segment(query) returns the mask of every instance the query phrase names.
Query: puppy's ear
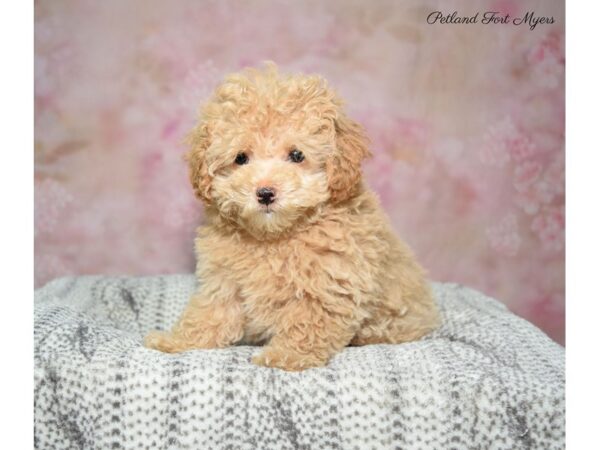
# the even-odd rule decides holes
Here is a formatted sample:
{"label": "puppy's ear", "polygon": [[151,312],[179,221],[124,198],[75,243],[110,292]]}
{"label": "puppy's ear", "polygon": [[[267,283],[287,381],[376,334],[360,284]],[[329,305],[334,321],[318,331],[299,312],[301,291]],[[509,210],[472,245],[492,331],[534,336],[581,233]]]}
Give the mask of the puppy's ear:
{"label": "puppy's ear", "polygon": [[329,156],[326,162],[326,170],[329,186],[331,196],[331,200],[335,203],[343,201],[351,197],[356,194],[361,178],[361,164],[362,160],[370,155],[368,148],[368,140],[362,127],[342,114],[334,120],[336,145],[334,152]]}
{"label": "puppy's ear", "polygon": [[184,155],[189,167],[189,177],[193,187],[196,196],[208,204],[212,201],[210,191],[212,179],[209,173],[208,166],[206,160],[206,152],[210,144],[210,131],[207,123],[202,122],[194,128],[188,136],[187,141],[191,149]]}

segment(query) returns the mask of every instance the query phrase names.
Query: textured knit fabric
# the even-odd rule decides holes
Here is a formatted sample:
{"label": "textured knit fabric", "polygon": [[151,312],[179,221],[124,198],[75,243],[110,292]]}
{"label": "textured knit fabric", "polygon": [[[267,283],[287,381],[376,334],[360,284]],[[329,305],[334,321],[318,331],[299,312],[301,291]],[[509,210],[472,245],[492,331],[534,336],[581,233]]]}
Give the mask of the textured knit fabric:
{"label": "textured knit fabric", "polygon": [[513,315],[502,304],[471,289],[455,284],[434,284],[434,292],[444,318],[442,328],[418,342],[396,345],[377,345],[346,348],[325,367],[294,373],[254,366],[249,360],[259,347],[239,346],[218,350],[198,350],[171,355],[142,347],[142,336],[151,329],[166,329],[175,321],[196,285],[192,274],[138,278],[78,277],[57,279],[35,293],[35,446],[42,449],[379,449],[564,449],[564,349],[528,322]]}

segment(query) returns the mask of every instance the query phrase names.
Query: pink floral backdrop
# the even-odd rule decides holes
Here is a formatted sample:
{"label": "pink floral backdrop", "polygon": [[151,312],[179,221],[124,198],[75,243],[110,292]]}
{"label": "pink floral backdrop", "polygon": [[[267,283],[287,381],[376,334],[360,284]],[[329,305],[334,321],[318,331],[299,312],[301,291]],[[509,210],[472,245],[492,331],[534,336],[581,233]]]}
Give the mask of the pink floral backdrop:
{"label": "pink floral backdrop", "polygon": [[[374,157],[364,165],[369,184],[377,191],[399,234],[409,242],[434,279],[468,284],[505,302],[510,309],[541,327],[556,341],[564,343],[564,7],[563,1],[346,1],[69,1],[54,1],[35,4],[35,283],[37,287],[55,277],[71,274],[147,274],[193,271],[192,238],[203,213],[188,184],[181,140],[194,122],[197,109],[223,75],[270,59],[284,71],[320,72],[346,98],[350,114],[365,125],[370,135]],[[465,15],[494,10],[515,17],[531,11],[540,16],[554,16],[554,24],[539,24],[534,28],[509,24],[426,24],[426,16],[434,10]]]}

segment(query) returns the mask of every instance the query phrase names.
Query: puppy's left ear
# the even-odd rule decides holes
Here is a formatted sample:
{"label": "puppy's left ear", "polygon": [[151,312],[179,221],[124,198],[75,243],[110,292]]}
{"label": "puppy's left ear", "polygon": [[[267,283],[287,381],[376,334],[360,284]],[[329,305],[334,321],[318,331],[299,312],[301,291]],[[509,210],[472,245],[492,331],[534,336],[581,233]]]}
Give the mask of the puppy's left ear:
{"label": "puppy's left ear", "polygon": [[336,147],[334,151],[328,158],[326,162],[326,171],[330,190],[331,200],[335,203],[341,202],[356,195],[362,175],[361,170],[361,164],[362,160],[371,155],[368,146],[368,139],[362,127],[357,123],[342,114],[334,120],[335,131]]}
{"label": "puppy's left ear", "polygon": [[212,179],[209,173],[208,166],[206,160],[206,152],[210,144],[210,131],[207,122],[202,122],[192,130],[187,139],[190,149],[185,155],[185,159],[189,167],[189,177],[196,196],[202,200],[208,205],[211,201],[211,196],[210,191]]}

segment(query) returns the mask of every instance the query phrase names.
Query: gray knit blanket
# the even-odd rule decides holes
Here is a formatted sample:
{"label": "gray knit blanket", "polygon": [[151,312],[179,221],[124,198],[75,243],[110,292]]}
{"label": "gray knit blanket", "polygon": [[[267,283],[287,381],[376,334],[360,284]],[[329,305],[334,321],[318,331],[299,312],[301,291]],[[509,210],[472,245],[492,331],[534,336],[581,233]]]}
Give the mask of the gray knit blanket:
{"label": "gray knit blanket", "polygon": [[254,366],[249,358],[260,349],[248,345],[219,350],[198,350],[171,355],[144,348],[141,337],[151,329],[167,329],[176,319],[196,284],[192,274],[136,278],[88,276],[57,279],[35,292],[35,447],[42,449],[418,449],[564,449],[565,430],[564,375],[564,349],[531,324],[509,312],[501,303],[458,284],[434,284],[434,292],[443,316],[443,327],[420,341],[398,345],[376,345],[346,348],[325,367],[294,373]]}

